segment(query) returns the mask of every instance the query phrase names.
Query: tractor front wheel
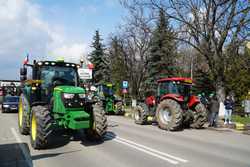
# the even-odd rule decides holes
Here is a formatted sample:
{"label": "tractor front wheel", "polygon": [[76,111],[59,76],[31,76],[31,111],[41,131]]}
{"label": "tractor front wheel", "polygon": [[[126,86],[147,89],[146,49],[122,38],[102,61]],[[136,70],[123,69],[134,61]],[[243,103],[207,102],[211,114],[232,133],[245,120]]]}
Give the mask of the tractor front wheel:
{"label": "tractor front wheel", "polygon": [[148,108],[146,104],[142,103],[141,103],[137,106],[136,107],[136,108],[134,112],[134,120],[136,124],[143,125],[147,123],[147,116]]}
{"label": "tractor front wheel", "polygon": [[21,94],[19,99],[18,110],[18,122],[19,132],[24,135],[28,135],[29,133],[28,118],[29,106],[27,99],[25,98],[23,94]]}
{"label": "tractor front wheel", "polygon": [[30,119],[31,124],[30,133],[31,144],[34,149],[41,149],[46,148],[46,147],[48,144],[48,139],[49,135],[52,131],[51,127],[52,123],[52,118],[50,115],[50,113],[48,107],[40,106],[36,106],[32,107],[32,114]]}
{"label": "tractor front wheel", "polygon": [[92,123],[90,128],[85,130],[85,134],[88,140],[94,141],[98,141],[101,140],[106,133],[107,129],[107,117],[105,116],[105,112],[103,108],[101,103],[97,103],[93,105],[93,118]]}
{"label": "tractor front wheel", "polygon": [[195,106],[193,113],[193,121],[191,125],[190,126],[190,127],[198,129],[202,128],[205,123],[207,119],[207,113],[205,108],[203,104],[199,103]]}
{"label": "tractor front wheel", "polygon": [[119,101],[120,102],[118,102],[114,105],[116,106],[115,113],[117,115],[124,115],[125,112],[123,108],[123,103]]}
{"label": "tractor front wheel", "polygon": [[179,104],[175,100],[169,99],[165,99],[167,100],[163,100],[158,106],[156,112],[156,117],[158,124],[158,125],[161,129],[173,131],[179,130],[182,126],[182,118],[183,120],[182,114],[182,110]]}

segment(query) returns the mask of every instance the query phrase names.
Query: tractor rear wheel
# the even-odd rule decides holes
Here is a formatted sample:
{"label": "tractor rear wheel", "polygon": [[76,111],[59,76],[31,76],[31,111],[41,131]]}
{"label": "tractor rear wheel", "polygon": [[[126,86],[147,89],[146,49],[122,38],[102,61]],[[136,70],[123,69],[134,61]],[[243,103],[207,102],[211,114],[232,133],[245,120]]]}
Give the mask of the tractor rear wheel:
{"label": "tractor rear wheel", "polygon": [[105,112],[103,108],[101,103],[97,103],[93,105],[93,119],[92,124],[90,128],[85,130],[85,134],[88,140],[95,141],[97,141],[101,140],[106,133],[107,129],[107,117],[105,116]]}
{"label": "tractor rear wheel", "polygon": [[32,112],[30,120],[31,126],[30,130],[30,134],[31,144],[34,149],[41,149],[46,148],[46,147],[48,144],[48,139],[49,135],[52,131],[51,127],[52,123],[52,118],[50,115],[50,113],[48,107],[37,105],[39,106],[36,106],[32,107]]}
{"label": "tractor rear wheel", "polygon": [[28,119],[29,119],[27,114],[29,113],[29,105],[27,100],[22,93],[20,96],[18,108],[18,122],[19,132],[24,135],[28,135],[29,133]]}
{"label": "tractor rear wheel", "polygon": [[136,106],[136,108],[134,112],[134,120],[136,124],[143,125],[147,123],[147,118],[148,108],[146,104],[144,103],[140,103],[140,104]]}
{"label": "tractor rear wheel", "polygon": [[159,128],[166,130],[174,131],[179,130],[182,126],[182,121],[183,117],[182,114],[182,110],[179,104],[175,100],[169,99],[165,99],[167,100],[163,100],[158,106],[156,112],[156,117],[158,124]]}
{"label": "tractor rear wheel", "polygon": [[205,123],[207,119],[207,113],[205,108],[203,104],[199,103],[195,106],[193,113],[193,121],[191,125],[190,126],[190,127],[198,129],[202,128]]}

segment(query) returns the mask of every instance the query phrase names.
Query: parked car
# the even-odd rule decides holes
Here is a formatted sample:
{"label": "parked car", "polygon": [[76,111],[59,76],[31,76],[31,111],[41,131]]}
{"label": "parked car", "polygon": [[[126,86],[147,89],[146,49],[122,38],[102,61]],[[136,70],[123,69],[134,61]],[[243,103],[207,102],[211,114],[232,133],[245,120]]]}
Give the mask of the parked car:
{"label": "parked car", "polygon": [[19,98],[19,96],[5,96],[3,99],[2,107],[2,111],[3,113],[6,112],[13,112],[13,111],[17,112],[18,108]]}

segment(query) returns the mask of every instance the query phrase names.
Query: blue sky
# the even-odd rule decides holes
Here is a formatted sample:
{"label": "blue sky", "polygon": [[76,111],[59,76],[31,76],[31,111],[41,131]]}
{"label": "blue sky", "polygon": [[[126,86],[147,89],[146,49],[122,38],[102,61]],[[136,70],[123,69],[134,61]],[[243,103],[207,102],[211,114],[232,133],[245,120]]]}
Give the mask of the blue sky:
{"label": "blue sky", "polygon": [[19,79],[19,69],[27,53],[29,53],[31,61],[35,59],[43,60],[44,59],[54,60],[60,57],[64,57],[66,61],[77,62],[89,53],[91,49],[90,47],[95,30],[99,30],[105,42],[111,33],[115,33],[119,25],[122,21],[126,14],[126,10],[120,5],[119,0],[9,0],[5,1],[0,1],[0,79]]}
{"label": "blue sky", "polygon": [[33,3],[40,5],[42,12],[42,18],[48,22],[52,25],[63,25],[64,31],[74,39],[83,40],[90,43],[95,30],[99,30],[105,40],[111,32],[115,32],[117,27],[121,22],[123,17],[124,17],[126,12],[124,8],[120,5],[119,0],[59,0],[32,0]]}

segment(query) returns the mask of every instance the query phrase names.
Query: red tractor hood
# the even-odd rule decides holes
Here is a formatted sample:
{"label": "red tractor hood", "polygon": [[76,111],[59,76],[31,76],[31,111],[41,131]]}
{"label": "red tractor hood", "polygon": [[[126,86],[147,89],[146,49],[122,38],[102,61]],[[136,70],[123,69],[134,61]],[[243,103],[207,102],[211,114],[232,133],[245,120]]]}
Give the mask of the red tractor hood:
{"label": "red tractor hood", "polygon": [[174,94],[165,94],[167,95],[163,95],[160,99],[161,101],[167,98],[175,99],[176,101],[183,102],[184,101],[184,97],[180,95]]}

